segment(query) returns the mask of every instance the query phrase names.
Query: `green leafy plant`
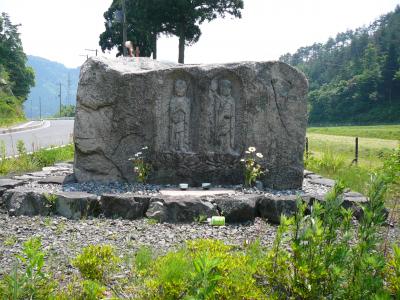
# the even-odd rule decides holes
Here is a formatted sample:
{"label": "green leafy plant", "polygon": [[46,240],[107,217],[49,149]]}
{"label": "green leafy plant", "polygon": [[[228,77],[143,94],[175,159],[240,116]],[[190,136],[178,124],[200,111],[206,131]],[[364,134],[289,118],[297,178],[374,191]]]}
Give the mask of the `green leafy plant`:
{"label": "green leafy plant", "polygon": [[54,211],[56,207],[56,202],[58,198],[57,195],[53,194],[44,193],[43,195],[46,200],[47,203],[46,204],[47,207],[50,208],[51,211]]}
{"label": "green leafy plant", "polygon": [[90,280],[84,280],[82,283],[82,299],[89,300],[95,300],[102,299],[106,290],[106,288],[98,282]]}
{"label": "green leafy plant", "polygon": [[204,256],[197,257],[193,260],[194,270],[194,276],[192,284],[192,290],[189,295],[183,299],[192,300],[201,300],[210,299],[215,294],[215,290],[219,281],[223,278],[222,274],[220,272],[217,268],[221,261],[221,258],[211,258],[206,255],[202,255]]}
{"label": "green leafy plant", "polygon": [[396,245],[393,245],[393,252],[387,262],[385,273],[386,275],[386,279],[387,285],[391,295],[396,299],[400,299],[400,246]]}
{"label": "green leafy plant", "polygon": [[146,161],[146,151],[148,151],[148,146],[144,147],[131,158],[129,160],[133,162],[134,167],[134,171],[137,177],[137,180],[141,183],[146,183],[152,169],[152,168],[151,164]]}
{"label": "green leafy plant", "polygon": [[18,140],[17,143],[16,148],[17,146],[17,151],[19,156],[22,157],[27,155],[27,151],[23,140]]}
{"label": "green leafy plant", "polygon": [[12,246],[16,244],[17,242],[17,237],[15,235],[11,235],[9,236],[4,240],[3,245],[6,246]]}
{"label": "green leafy plant", "polygon": [[54,282],[48,278],[50,276],[43,271],[45,253],[43,252],[40,238],[35,237],[28,240],[23,244],[22,253],[16,256],[17,262],[10,275],[6,275],[0,283],[0,294],[3,298],[1,299],[47,299],[51,295],[55,288]]}
{"label": "green leafy plant", "polygon": [[202,214],[198,215],[200,216],[194,218],[194,220],[195,222],[200,224],[205,222],[207,220],[207,216]]}
{"label": "green leafy plant", "polygon": [[156,219],[154,218],[149,218],[148,217],[147,222],[149,225],[154,225],[160,222]]}
{"label": "green leafy plant", "polygon": [[4,140],[0,141],[0,174],[5,173],[7,172],[6,165],[6,148]]}
{"label": "green leafy plant", "polygon": [[249,147],[245,152],[245,157],[240,160],[244,163],[244,180],[245,186],[250,187],[255,183],[255,181],[267,170],[263,170],[261,166],[257,161],[258,160],[263,158],[263,155],[260,153],[256,153],[256,148],[254,147]]}
{"label": "green leafy plant", "polygon": [[146,274],[144,281],[144,286],[141,297],[143,299],[179,299],[188,292],[193,275],[192,274],[193,266],[187,252],[182,249],[178,251],[169,251],[166,255],[158,257]]}
{"label": "green leafy plant", "polygon": [[107,276],[113,272],[117,269],[117,264],[120,260],[118,256],[116,256],[115,251],[113,247],[109,245],[90,245],[85,247],[79,255],[72,260],[72,265],[77,268],[78,268],[83,278],[85,279],[103,282],[106,280]]}
{"label": "green leafy plant", "polygon": [[134,258],[136,270],[138,270],[140,272],[148,270],[153,260],[153,254],[150,248],[148,247],[141,247],[136,253]]}

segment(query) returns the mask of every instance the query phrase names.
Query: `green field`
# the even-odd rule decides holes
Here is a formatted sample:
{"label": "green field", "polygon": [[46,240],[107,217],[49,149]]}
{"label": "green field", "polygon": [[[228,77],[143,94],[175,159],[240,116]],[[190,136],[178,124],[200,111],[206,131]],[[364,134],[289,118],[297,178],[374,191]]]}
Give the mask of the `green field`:
{"label": "green field", "polygon": [[[310,152],[319,158],[323,153],[330,152],[336,156],[340,156],[345,160],[347,164],[350,164],[355,157],[355,138],[350,136],[344,136],[329,134],[312,133],[312,131],[307,133],[307,135],[309,142],[309,152]],[[399,141],[395,140],[372,138],[359,137],[359,165],[370,168],[374,168],[380,166],[382,162],[382,158],[384,155],[389,153],[399,145]],[[349,131],[357,132],[357,131],[350,129]]]}
{"label": "green field", "polygon": [[400,140],[400,125],[377,125],[375,126],[349,126],[327,127],[312,127],[308,128],[307,132],[311,134],[311,133],[315,133],[328,135],[357,137],[372,138],[390,140]]}
{"label": "green field", "polygon": [[[366,183],[369,179],[371,173],[378,170],[382,167],[384,161],[400,144],[400,125],[389,125],[385,126],[353,126],[331,127],[315,127],[307,129],[307,134],[309,145],[309,158],[305,161],[307,169],[327,177],[334,179],[342,179],[347,186],[356,191],[364,192]],[[359,137],[359,150],[358,165],[351,164],[355,157],[355,137]],[[390,195],[397,195],[396,191]]]}

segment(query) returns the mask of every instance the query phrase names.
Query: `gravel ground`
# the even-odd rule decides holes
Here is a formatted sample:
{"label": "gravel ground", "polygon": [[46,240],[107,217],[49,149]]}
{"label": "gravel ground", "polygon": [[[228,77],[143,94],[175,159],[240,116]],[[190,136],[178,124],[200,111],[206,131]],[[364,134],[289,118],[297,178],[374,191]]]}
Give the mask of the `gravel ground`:
{"label": "gravel ground", "polygon": [[150,246],[159,253],[178,247],[188,240],[202,238],[212,238],[221,240],[229,244],[240,246],[260,238],[263,245],[270,246],[275,238],[276,226],[271,225],[258,218],[255,222],[239,225],[229,225],[221,227],[212,227],[207,224],[192,223],[188,224],[153,224],[146,219],[142,219],[133,221],[116,219],[117,220],[99,218],[76,221],[57,216],[47,217],[29,217],[25,216],[11,217],[2,211],[0,215],[0,277],[10,271],[15,262],[15,255],[21,251],[23,242],[36,235],[41,238],[43,247],[47,254],[47,264],[54,275],[58,277],[70,276],[77,272],[70,264],[70,259],[76,256],[81,249],[90,244],[110,244],[116,247],[121,257],[128,258],[141,246]]}
{"label": "gravel ground", "polygon": [[[16,262],[15,255],[21,252],[23,242],[34,236],[40,237],[46,254],[46,270],[54,275],[55,279],[64,284],[79,273],[71,264],[71,259],[77,255],[84,247],[90,244],[110,244],[114,246],[122,259],[121,270],[118,276],[124,276],[130,274],[129,266],[135,252],[140,246],[149,246],[158,254],[164,253],[168,250],[175,249],[183,244],[188,240],[202,238],[211,238],[221,240],[228,244],[235,245],[241,247],[248,243],[259,239],[264,246],[271,247],[275,237],[277,226],[269,224],[259,218],[250,223],[239,225],[230,225],[219,227],[213,227],[207,224],[200,224],[196,223],[184,224],[153,223],[147,219],[129,220],[96,218],[76,221],[57,216],[45,217],[9,216],[4,212],[0,212],[0,278],[11,271]],[[398,223],[393,226],[382,227],[382,235],[389,233],[388,245],[400,242],[400,229]]]}

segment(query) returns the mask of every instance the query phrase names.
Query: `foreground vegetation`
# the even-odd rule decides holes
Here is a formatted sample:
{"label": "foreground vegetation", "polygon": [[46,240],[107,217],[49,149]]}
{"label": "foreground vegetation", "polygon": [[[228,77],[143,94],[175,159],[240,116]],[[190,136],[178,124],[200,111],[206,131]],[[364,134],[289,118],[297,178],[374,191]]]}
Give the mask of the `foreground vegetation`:
{"label": "foreground vegetation", "polygon": [[[297,213],[291,217],[282,217],[273,246],[268,249],[256,242],[240,247],[227,245],[217,240],[199,240],[189,241],[182,247],[157,256],[151,248],[142,247],[130,256],[123,259],[112,245],[91,245],[82,249],[81,253],[70,260],[71,264],[79,273],[66,279],[61,283],[57,282],[46,262],[46,255],[41,246],[41,240],[35,237],[25,242],[22,251],[16,258],[18,262],[12,272],[0,279],[0,294],[3,299],[200,299],[391,299],[400,298],[400,245],[387,246],[387,236],[381,233],[385,218],[384,200],[387,188],[392,184],[394,177],[392,171],[388,170],[374,176],[369,183],[369,202],[363,209],[363,216],[357,225],[352,220],[352,212],[341,207],[344,187],[340,182],[327,196],[325,202],[309,206],[299,198]],[[128,266],[129,272],[121,273]]]}
{"label": "foreground vegetation", "polygon": [[57,162],[64,161],[73,160],[74,156],[74,148],[72,144],[68,145],[64,147],[45,149],[41,149],[31,154],[27,153],[24,143],[22,141],[18,141],[17,145],[18,157],[6,158],[6,151],[4,142],[0,142],[0,176],[3,176],[13,174],[20,174],[26,172],[41,170],[44,167],[53,165]]}

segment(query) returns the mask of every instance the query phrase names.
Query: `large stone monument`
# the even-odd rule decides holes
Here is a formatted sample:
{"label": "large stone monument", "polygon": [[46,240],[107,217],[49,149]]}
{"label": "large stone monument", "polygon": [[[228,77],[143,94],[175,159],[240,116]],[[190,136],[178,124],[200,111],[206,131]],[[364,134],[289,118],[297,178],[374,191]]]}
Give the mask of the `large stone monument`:
{"label": "large stone monument", "polygon": [[243,166],[240,160],[248,147],[253,146],[264,155],[262,165],[268,169],[262,180],[267,187],[278,189],[301,188],[303,177],[303,156],[307,117],[306,97],[308,86],[307,80],[302,73],[282,62],[248,62],[214,65],[184,65],[157,62],[146,58],[109,59],[97,57],[88,60],[81,68],[74,134],[76,150],[74,172],[78,181],[96,181],[134,180],[133,165],[128,160],[145,146],[149,147],[148,158],[153,167],[149,181],[156,183],[175,183],[186,182],[192,185],[198,185],[204,182],[227,184],[243,183]]}

